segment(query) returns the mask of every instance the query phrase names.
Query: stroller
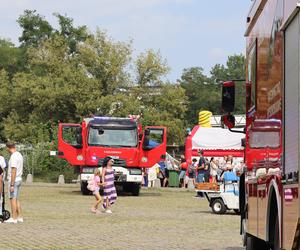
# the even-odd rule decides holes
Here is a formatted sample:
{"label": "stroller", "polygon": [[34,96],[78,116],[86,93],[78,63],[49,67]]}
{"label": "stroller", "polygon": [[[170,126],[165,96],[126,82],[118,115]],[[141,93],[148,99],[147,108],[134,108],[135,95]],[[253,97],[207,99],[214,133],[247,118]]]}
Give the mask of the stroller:
{"label": "stroller", "polygon": [[[4,222],[4,221],[9,219],[10,217],[10,212],[7,210],[5,210],[5,199],[4,182],[5,177],[4,179],[5,174],[3,177],[2,192],[0,195],[0,199],[1,205],[0,203],[1,208],[0,209],[0,223]],[[2,215],[1,213],[2,210]]]}

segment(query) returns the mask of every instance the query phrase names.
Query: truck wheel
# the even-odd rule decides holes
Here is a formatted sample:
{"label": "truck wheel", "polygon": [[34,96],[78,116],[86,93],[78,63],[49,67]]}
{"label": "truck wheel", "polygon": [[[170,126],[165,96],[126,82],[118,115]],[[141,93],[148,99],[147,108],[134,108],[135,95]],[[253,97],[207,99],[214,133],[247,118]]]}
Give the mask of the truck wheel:
{"label": "truck wheel", "polygon": [[246,246],[247,245],[247,241],[246,226],[246,219],[243,219],[241,225],[242,229],[241,227],[242,242],[243,246]]}
{"label": "truck wheel", "polygon": [[279,246],[279,219],[277,215],[276,217],[275,229],[274,236],[274,240],[271,244],[271,248],[272,250],[276,250],[280,249]]}
{"label": "truck wheel", "polygon": [[240,214],[240,210],[238,209],[233,209],[236,214]]}
{"label": "truck wheel", "polygon": [[82,195],[87,195],[91,194],[91,191],[87,189],[87,182],[81,182],[81,191]]}
{"label": "truck wheel", "polygon": [[132,185],[132,195],[135,196],[139,196],[140,189],[140,185],[139,184],[136,184]]}
{"label": "truck wheel", "polygon": [[266,242],[263,241],[255,237],[251,236],[248,235],[247,238],[246,250],[267,250],[271,249],[267,246]]}
{"label": "truck wheel", "polygon": [[224,202],[220,199],[215,199],[212,203],[212,205],[211,205],[213,213],[218,214],[224,214],[226,212],[226,208]]}

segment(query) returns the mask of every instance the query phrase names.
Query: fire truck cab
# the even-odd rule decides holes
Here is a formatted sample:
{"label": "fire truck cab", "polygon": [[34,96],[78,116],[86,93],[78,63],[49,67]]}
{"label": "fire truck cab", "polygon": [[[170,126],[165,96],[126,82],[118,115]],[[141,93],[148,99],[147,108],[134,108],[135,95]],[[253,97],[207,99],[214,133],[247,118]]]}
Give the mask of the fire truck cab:
{"label": "fire truck cab", "polygon": [[[300,124],[300,14],[300,2],[296,0],[254,0],[247,17],[246,40],[246,96],[245,100],[246,112],[245,174],[240,179],[240,191],[241,232],[247,249],[300,249],[300,202],[299,198]],[[234,118],[232,114],[234,107],[235,83],[231,81],[223,84],[222,107],[226,113],[224,121],[231,121],[230,125],[234,124]]]}
{"label": "fire truck cab", "polygon": [[109,156],[114,159],[115,184],[120,187],[125,191],[130,192],[134,195],[139,195],[140,188],[142,181],[142,168],[149,168],[160,161],[165,159],[166,149],[166,128],[161,126],[147,126],[143,132],[141,126],[136,119],[130,118],[104,117],[85,118],[81,124],[63,123],[59,124],[58,139],[58,156],[65,159],[80,172],[80,176],[81,190],[83,194],[87,194],[91,192],[87,189],[87,181],[92,178],[95,167],[101,167],[105,157]]}

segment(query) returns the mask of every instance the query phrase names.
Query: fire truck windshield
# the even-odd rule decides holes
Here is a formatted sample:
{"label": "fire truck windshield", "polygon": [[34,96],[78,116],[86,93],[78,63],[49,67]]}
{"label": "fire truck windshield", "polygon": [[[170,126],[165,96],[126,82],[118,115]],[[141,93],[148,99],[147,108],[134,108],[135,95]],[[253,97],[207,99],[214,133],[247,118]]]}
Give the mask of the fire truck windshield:
{"label": "fire truck windshield", "polygon": [[127,129],[115,128],[112,129],[108,128],[101,128],[101,130],[98,129],[100,128],[91,127],[89,128],[88,141],[88,145],[91,146],[117,147],[136,147],[137,145],[137,129],[135,128],[125,128]]}

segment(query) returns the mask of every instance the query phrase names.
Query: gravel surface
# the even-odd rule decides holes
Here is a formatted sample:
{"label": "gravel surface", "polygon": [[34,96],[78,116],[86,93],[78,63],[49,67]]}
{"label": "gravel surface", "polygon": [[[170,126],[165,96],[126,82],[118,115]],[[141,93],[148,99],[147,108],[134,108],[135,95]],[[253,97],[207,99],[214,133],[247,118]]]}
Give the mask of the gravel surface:
{"label": "gravel surface", "polygon": [[112,208],[113,214],[102,213],[97,215],[91,213],[90,209],[94,200],[94,196],[82,196],[78,185],[74,184],[59,185],[42,183],[35,183],[30,185],[23,185],[21,191],[21,202],[23,210],[24,223],[14,224],[0,224],[0,230],[1,234],[0,249],[141,249],[145,250],[152,249],[210,249],[243,250],[239,233],[239,216],[229,212],[224,215],[216,215],[212,213],[207,201],[198,198],[194,198],[195,192],[191,191],[173,188],[149,189],[142,189],[139,198],[121,193],[118,197],[117,202]]}

